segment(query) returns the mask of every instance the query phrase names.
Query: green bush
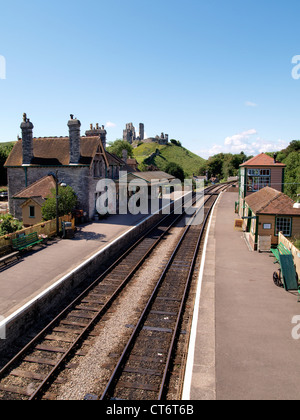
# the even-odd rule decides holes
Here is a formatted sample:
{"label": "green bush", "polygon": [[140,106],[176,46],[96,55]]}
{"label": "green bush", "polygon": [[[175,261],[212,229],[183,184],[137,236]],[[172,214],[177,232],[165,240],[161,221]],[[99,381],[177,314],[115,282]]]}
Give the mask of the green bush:
{"label": "green bush", "polygon": [[300,249],[300,236],[299,234],[295,236],[292,241],[295,246],[299,251]]}
{"label": "green bush", "polygon": [[185,175],[183,170],[181,166],[174,162],[169,162],[166,167],[165,170],[166,173],[173,176],[177,179],[181,180],[183,182],[185,178]]}
{"label": "green bush", "polygon": [[6,215],[1,215],[0,224],[0,236],[3,236],[8,234],[13,233],[23,228],[22,221],[21,223],[18,219],[12,218],[14,217],[10,214],[4,214]]}
{"label": "green bush", "polygon": [[131,144],[126,141],[119,139],[114,142],[109,143],[109,147],[107,148],[108,152],[109,152],[116,155],[117,156],[122,159],[123,155],[123,150],[126,150],[128,154],[128,157],[131,158],[133,157],[133,148]]}
{"label": "green bush", "polygon": [[[75,193],[73,189],[69,186],[65,187],[59,186],[58,195],[59,196],[58,203],[58,216],[61,217],[70,213],[75,207],[77,203],[77,198]],[[42,216],[45,221],[52,220],[56,218],[56,188],[51,191],[52,194],[46,201],[42,208]]]}

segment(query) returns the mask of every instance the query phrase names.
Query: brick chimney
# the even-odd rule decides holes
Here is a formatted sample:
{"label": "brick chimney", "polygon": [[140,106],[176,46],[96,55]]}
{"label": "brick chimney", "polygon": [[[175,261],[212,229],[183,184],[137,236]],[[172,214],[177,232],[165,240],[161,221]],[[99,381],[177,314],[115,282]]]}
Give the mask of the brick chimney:
{"label": "brick chimney", "polygon": [[93,127],[93,124],[90,124],[90,130],[86,130],[85,135],[88,137],[100,137],[103,145],[105,150],[106,148],[106,140],[107,132],[104,125],[103,124],[101,128],[97,122],[96,127]]}
{"label": "brick chimney", "polygon": [[75,119],[74,120],[74,115],[70,114],[70,119],[68,123],[69,130],[70,146],[70,164],[78,164],[80,160],[80,139],[81,141],[80,130],[81,124],[79,120]]}
{"label": "brick chimney", "polygon": [[26,113],[24,113],[23,116],[23,122],[22,122],[20,127],[22,131],[22,139],[23,161],[23,165],[30,165],[33,157],[33,130],[34,126],[33,125],[27,117]]}

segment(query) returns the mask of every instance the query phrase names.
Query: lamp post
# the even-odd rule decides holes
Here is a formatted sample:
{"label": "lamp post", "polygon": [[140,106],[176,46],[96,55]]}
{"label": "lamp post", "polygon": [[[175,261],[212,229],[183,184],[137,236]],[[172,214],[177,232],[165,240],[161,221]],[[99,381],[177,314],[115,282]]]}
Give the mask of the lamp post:
{"label": "lamp post", "polygon": [[56,184],[56,233],[58,237],[60,232],[59,223],[59,185],[65,187],[67,186],[66,184],[62,182],[59,184],[58,175],[58,170],[54,173],[52,172],[47,175],[51,176],[49,175],[53,176],[54,179]]}
{"label": "lamp post", "polygon": [[58,192],[59,194],[58,183],[58,171],[56,171],[55,181],[56,183],[56,231],[58,237],[59,235],[59,197]]}

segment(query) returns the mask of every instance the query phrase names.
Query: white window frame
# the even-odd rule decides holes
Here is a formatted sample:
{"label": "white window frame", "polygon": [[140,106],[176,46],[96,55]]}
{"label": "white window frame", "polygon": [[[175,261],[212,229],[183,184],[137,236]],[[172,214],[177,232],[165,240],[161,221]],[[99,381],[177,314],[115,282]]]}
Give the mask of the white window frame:
{"label": "white window frame", "polygon": [[[252,179],[252,184],[247,183],[247,191],[250,192],[255,192],[259,191],[263,188],[271,185],[271,170],[269,169],[248,169],[247,174],[248,181],[250,176]],[[256,186],[256,188],[253,187]]]}
{"label": "white window frame", "polygon": [[[290,217],[278,216],[277,218],[276,216],[275,232],[275,236],[279,236],[279,233],[282,232],[282,234],[286,237],[291,237],[292,235],[292,217]],[[278,224],[281,223],[280,225]]]}

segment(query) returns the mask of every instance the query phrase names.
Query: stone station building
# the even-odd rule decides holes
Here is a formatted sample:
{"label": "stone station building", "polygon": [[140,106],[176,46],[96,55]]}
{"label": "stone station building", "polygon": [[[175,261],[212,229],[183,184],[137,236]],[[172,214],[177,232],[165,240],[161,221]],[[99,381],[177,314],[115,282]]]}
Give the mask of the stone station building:
{"label": "stone station building", "polygon": [[127,170],[128,166],[125,162],[106,151],[106,137],[107,133],[104,127],[97,124],[96,127],[90,126],[90,130],[86,131],[85,136],[81,136],[81,122],[72,115],[68,123],[69,137],[55,137],[33,138],[33,124],[24,113],[21,126],[22,138],[17,141],[5,164],[8,173],[9,205],[10,212],[17,218],[22,218],[22,210],[18,202],[14,198],[21,191],[50,174],[57,175],[59,183],[65,183],[73,188],[78,198],[78,208],[83,210],[89,220],[93,219],[96,214],[96,200],[99,195],[96,191],[96,186],[99,180],[104,178],[117,179],[120,170]]}

